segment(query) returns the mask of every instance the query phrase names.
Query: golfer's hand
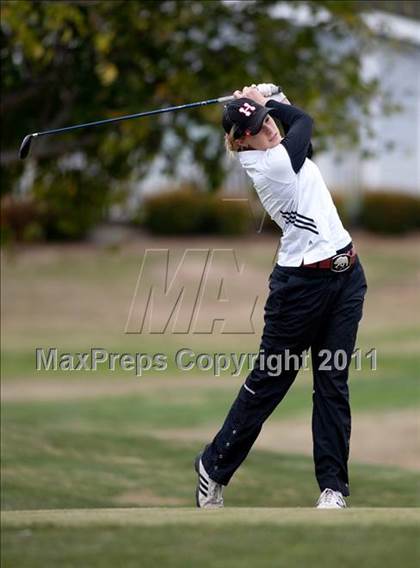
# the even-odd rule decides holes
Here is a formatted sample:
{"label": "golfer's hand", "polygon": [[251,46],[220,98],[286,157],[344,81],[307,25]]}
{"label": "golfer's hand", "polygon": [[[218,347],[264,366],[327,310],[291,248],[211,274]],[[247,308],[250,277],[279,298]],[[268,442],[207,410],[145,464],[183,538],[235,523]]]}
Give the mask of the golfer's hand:
{"label": "golfer's hand", "polygon": [[[257,86],[258,90],[260,91],[262,95],[268,99],[274,100],[281,103],[290,105],[291,103],[287,98],[281,87],[268,83],[262,83]],[[275,92],[276,89],[279,92]]]}
{"label": "golfer's hand", "polygon": [[263,106],[264,106],[268,99],[265,98],[256,87],[256,85],[249,86],[251,87],[246,86],[241,90],[237,90],[232,94],[236,98],[241,98],[243,97],[248,98],[258,103]]}
{"label": "golfer's hand", "polygon": [[[278,93],[282,91],[281,87],[275,85],[271,83],[261,83],[257,85],[258,92],[259,91],[265,98],[269,98]],[[256,85],[251,85],[254,86]]]}

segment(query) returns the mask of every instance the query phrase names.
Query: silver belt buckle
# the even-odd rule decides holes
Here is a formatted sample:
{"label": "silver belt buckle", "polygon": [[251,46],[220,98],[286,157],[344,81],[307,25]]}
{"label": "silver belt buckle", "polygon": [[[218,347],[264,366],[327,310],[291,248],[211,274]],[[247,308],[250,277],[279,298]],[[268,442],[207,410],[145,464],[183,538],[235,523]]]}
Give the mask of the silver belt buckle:
{"label": "silver belt buckle", "polygon": [[351,265],[351,258],[350,254],[345,253],[341,253],[334,256],[331,260],[331,266],[330,270],[334,272],[343,272],[349,269]]}

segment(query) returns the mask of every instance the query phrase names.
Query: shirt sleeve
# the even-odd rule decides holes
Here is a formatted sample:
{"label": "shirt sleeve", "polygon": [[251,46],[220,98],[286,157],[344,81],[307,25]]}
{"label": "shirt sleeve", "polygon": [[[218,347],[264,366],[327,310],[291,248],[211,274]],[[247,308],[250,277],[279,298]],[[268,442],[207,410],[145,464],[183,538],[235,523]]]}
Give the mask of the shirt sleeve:
{"label": "shirt sleeve", "polygon": [[295,184],[296,180],[296,174],[292,166],[291,160],[286,149],[282,144],[278,144],[278,145],[265,151],[264,162],[264,175],[268,178],[283,185],[288,185]]}
{"label": "shirt sleeve", "polygon": [[281,121],[284,127],[285,135],[281,143],[286,149],[291,161],[294,172],[298,173],[302,166],[306,158],[312,156],[312,149],[311,138],[313,121],[311,117],[303,111],[295,106],[281,103],[274,100],[269,100],[266,105],[273,110],[269,113]]}

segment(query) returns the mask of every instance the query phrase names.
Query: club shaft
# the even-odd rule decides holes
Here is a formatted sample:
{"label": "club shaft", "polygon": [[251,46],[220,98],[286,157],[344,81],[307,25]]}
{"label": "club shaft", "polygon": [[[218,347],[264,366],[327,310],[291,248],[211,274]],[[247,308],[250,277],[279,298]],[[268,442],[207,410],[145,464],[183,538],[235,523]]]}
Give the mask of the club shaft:
{"label": "club shaft", "polygon": [[41,136],[69,131],[108,124],[122,121],[160,114],[175,111],[197,107],[211,104],[227,102],[233,99],[232,95],[208,100],[160,109],[158,109],[112,118],[80,124],[61,128],[53,129],[35,133],[33,133],[33,136]]}

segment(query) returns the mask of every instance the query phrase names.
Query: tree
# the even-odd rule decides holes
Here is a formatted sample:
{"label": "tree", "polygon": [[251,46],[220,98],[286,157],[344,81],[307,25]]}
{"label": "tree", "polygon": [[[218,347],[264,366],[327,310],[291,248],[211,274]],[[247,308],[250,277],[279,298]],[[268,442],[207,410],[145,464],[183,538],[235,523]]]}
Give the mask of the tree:
{"label": "tree", "polygon": [[[290,99],[311,112],[316,121],[317,145],[322,148],[327,136],[344,132],[346,140],[357,140],[357,122],[348,110],[357,105],[362,117],[367,115],[368,103],[375,89],[375,83],[364,83],[360,74],[360,56],[370,38],[353,1],[281,2],[271,0],[234,2],[165,0],[161,1],[96,1],[36,2],[21,1],[2,1],[1,46],[3,92],[1,109],[3,123],[2,140],[3,191],[12,191],[25,168],[16,156],[19,143],[25,133],[219,96],[243,85],[264,80],[283,85]],[[223,148],[220,126],[220,106],[216,106],[80,131],[75,133],[38,139],[32,150],[32,163],[35,167],[35,187],[42,187],[45,200],[45,184],[59,192],[60,182],[68,169],[78,169],[78,180],[91,188],[96,184],[105,197],[117,187],[121,188],[131,179],[141,179],[147,172],[153,159],[159,154],[164,157],[166,172],[174,172],[183,151],[189,150],[193,159],[203,167],[210,189],[218,188],[222,179]],[[306,10],[307,20],[296,22],[293,18],[299,11]]]}

